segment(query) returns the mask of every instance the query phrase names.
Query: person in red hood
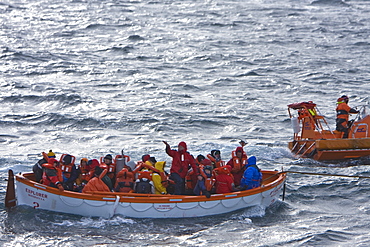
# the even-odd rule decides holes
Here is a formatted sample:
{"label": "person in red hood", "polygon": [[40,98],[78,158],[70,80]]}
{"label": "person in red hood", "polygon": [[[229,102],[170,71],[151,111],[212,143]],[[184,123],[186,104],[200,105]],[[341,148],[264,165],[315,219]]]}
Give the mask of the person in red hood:
{"label": "person in red hood", "polygon": [[216,181],[215,185],[216,191],[217,194],[228,193],[235,191],[237,191],[237,189],[235,188],[233,176],[231,173],[232,168],[228,165],[227,165],[215,169],[215,177]]}
{"label": "person in red hood", "polygon": [[242,147],[238,146],[235,151],[232,151],[232,158],[228,161],[227,165],[231,167],[232,168],[231,172],[234,177],[234,182],[235,186],[239,186],[242,177],[245,169],[245,165],[248,163],[247,158],[247,156]]}
{"label": "person in red hood", "polygon": [[170,179],[175,182],[174,189],[174,195],[180,195],[185,193],[185,176],[187,175],[189,168],[189,164],[193,169],[194,171],[198,171],[194,157],[187,151],[187,146],[185,142],[180,142],[178,145],[178,150],[172,150],[169,144],[165,141],[162,142],[166,145],[166,152],[172,159],[172,164],[170,170]]}

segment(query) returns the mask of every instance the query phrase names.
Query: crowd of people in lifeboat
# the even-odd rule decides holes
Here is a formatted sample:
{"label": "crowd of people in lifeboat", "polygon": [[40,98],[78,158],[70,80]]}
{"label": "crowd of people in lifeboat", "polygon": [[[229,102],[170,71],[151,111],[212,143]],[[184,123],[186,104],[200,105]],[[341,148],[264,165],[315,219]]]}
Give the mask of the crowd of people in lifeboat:
{"label": "crowd of people in lifeboat", "polygon": [[251,189],[259,187],[262,181],[262,174],[256,163],[256,157],[252,156],[248,158],[244,148],[245,143],[240,141],[241,145],[231,152],[231,158],[228,162],[222,161],[220,150],[213,150],[205,156],[199,155],[195,158],[189,153],[185,142],[180,142],[175,150],[168,143],[164,141],[166,153],[172,158],[172,164],[169,173],[165,171],[166,161],[159,161],[149,155],[143,155],[140,161],[136,162],[126,155],[117,155],[113,157],[110,153],[99,159],[92,159],[82,158],[77,165],[75,156],[68,154],[62,154],[59,160],[51,149],[48,154],[43,152],[43,158],[36,163],[33,167],[36,182],[57,188],[61,191],[65,190],[85,193],[102,192],[116,192],[133,193],[187,195],[203,195],[209,198],[213,194],[219,194]]}

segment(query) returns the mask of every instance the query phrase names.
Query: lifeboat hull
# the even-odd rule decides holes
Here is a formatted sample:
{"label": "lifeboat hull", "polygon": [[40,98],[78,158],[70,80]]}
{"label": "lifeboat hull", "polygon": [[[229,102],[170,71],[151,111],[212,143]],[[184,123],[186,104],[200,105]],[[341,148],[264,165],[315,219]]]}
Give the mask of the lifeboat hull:
{"label": "lifeboat hull", "polygon": [[61,192],[57,189],[34,182],[32,173],[19,174],[15,176],[16,179],[15,190],[17,205],[24,205],[29,206],[35,209],[40,209],[63,213],[79,215],[84,216],[109,218],[115,215],[121,215],[126,217],[139,218],[174,218],[197,217],[207,216],[227,213],[248,207],[255,206],[259,206],[266,208],[276,201],[280,195],[286,178],[286,173],[274,171],[262,171],[264,180],[263,184],[260,188],[244,191],[222,194],[212,194],[210,198],[203,196],[187,196],[142,194],[130,193],[98,192],[93,194],[81,193],[66,191]]}

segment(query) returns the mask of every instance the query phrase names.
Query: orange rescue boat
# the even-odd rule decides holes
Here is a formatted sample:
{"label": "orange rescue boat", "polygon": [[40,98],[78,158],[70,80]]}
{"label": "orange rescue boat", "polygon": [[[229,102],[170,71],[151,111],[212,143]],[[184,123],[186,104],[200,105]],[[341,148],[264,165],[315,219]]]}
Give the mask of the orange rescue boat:
{"label": "orange rescue boat", "polygon": [[370,155],[370,136],[369,131],[370,119],[370,115],[367,115],[365,106],[362,106],[355,119],[351,121],[348,138],[343,138],[343,132],[339,132],[335,130],[331,130],[324,116],[320,115],[315,103],[311,101],[307,102],[295,103],[288,105],[288,111],[291,121],[294,133],[293,141],[289,142],[288,147],[294,154],[301,158],[311,158],[319,161],[332,160],[340,160],[345,159],[358,158]]}

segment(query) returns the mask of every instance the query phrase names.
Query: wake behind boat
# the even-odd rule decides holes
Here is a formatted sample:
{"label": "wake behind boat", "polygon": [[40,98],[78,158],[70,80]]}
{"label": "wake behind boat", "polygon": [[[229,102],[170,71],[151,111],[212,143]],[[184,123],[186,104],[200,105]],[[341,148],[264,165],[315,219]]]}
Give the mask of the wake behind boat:
{"label": "wake behind boat", "polygon": [[57,212],[84,216],[109,218],[115,215],[121,215],[126,217],[141,218],[178,218],[207,216],[227,213],[253,206],[260,206],[264,208],[269,206],[278,200],[286,178],[286,172],[270,171],[262,171],[263,177],[262,183],[260,187],[248,190],[222,194],[213,194],[208,198],[204,196],[168,195],[110,192],[105,192],[83,193],[68,191],[61,191],[55,188],[35,182],[35,177],[33,173],[25,173],[14,175],[12,170],[9,170],[9,175],[7,191],[5,202],[6,207],[13,207],[19,205],[24,205],[29,206],[35,209],[42,209]]}
{"label": "wake behind boat", "polygon": [[[370,116],[366,114],[365,107],[362,107],[353,122],[351,122],[347,132],[348,138],[344,138],[344,133],[336,130],[332,131],[329,126],[324,116],[320,115],[315,103],[311,102],[301,102],[288,105],[288,112],[291,119],[294,134],[293,141],[289,142],[288,147],[294,154],[301,158],[312,158],[319,161],[332,160],[338,160],[354,158],[358,158],[370,155],[370,134],[369,132]],[[295,110],[296,114],[292,113],[291,110]]]}

